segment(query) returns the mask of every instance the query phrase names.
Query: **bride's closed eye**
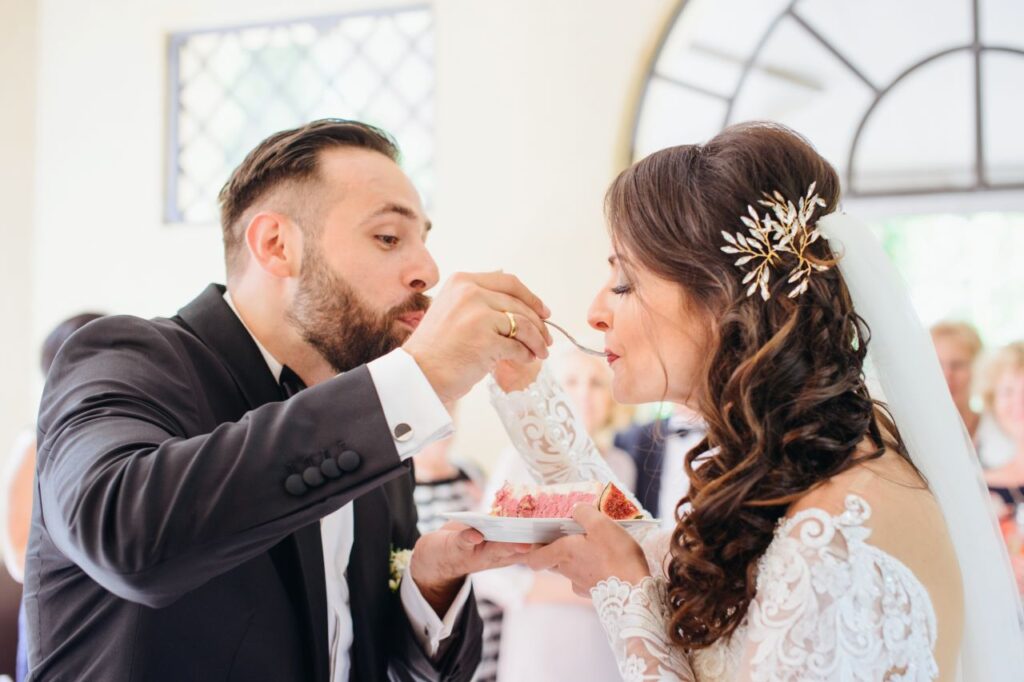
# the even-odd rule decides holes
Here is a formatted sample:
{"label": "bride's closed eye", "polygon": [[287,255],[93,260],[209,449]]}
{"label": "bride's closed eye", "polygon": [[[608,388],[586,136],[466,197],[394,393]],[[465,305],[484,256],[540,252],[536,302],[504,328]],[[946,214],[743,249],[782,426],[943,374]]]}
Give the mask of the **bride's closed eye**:
{"label": "bride's closed eye", "polygon": [[632,284],[622,284],[614,286],[610,290],[612,294],[619,295],[624,295],[630,293],[633,289]]}

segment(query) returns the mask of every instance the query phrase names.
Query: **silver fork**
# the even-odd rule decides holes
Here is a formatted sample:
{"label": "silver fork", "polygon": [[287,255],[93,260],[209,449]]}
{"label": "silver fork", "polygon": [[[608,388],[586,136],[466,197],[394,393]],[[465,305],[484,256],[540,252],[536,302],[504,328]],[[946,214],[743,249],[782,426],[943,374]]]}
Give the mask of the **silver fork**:
{"label": "silver fork", "polygon": [[589,348],[581,344],[570,334],[560,326],[548,320],[542,320],[548,325],[554,328],[560,332],[575,346],[581,351],[587,354],[599,357],[608,357],[608,353]]}

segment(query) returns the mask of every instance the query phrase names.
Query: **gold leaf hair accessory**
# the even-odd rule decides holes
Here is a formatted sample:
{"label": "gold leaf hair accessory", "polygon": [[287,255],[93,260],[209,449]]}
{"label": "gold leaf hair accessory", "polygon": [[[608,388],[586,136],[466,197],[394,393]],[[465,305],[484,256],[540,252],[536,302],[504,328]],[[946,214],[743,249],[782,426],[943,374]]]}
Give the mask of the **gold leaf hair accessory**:
{"label": "gold leaf hair accessory", "polygon": [[805,254],[807,248],[822,236],[818,229],[807,229],[817,207],[826,207],[825,201],[815,193],[816,183],[812,182],[805,196],[800,198],[796,205],[784,198],[778,190],[764,196],[758,203],[768,209],[760,218],[754,206],[748,204],[748,214],[739,218],[748,230],[746,235],[739,231],[733,235],[725,231],[721,232],[728,245],[720,248],[724,253],[741,255],[734,264],[747,273],[741,283],[750,285],[745,293],[749,297],[759,288],[762,299],[770,299],[769,282],[772,268],[781,262],[781,253],[789,253],[796,256],[797,264],[788,274],[787,283],[796,284],[787,296],[793,299],[807,290],[811,273],[829,269],[830,265],[813,262]]}

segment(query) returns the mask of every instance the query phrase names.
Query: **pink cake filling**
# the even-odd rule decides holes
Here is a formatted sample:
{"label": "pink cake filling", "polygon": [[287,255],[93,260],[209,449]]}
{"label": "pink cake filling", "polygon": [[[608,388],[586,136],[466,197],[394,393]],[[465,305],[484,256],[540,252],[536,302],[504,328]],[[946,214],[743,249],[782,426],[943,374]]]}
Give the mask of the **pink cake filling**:
{"label": "pink cake filling", "polygon": [[568,484],[531,488],[523,486],[515,487],[507,483],[496,493],[491,512],[495,516],[529,518],[571,518],[573,507],[578,504],[596,505],[600,493],[603,488],[602,483],[590,483]]}

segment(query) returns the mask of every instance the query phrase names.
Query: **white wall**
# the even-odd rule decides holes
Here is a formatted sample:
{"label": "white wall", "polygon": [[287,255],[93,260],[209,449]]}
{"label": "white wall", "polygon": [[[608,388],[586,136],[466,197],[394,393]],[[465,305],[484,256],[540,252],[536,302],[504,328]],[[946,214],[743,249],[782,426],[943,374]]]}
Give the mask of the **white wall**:
{"label": "white wall", "polygon": [[[585,308],[603,276],[606,247],[600,199],[622,156],[622,142],[646,60],[674,0],[436,0],[437,50],[437,169],[432,249],[443,271],[501,269],[518,274],[547,300],[557,319],[576,331],[585,331]],[[163,225],[161,218],[166,108],[165,37],[173,30],[333,13],[396,3],[299,0],[222,0],[212,3],[201,0],[40,0],[40,41],[35,250],[32,284],[34,342],[65,316],[86,308],[148,316],[172,314],[210,281],[223,279],[219,227]],[[462,405],[459,450],[468,455],[487,461],[506,441],[479,391]]]}
{"label": "white wall", "polygon": [[[588,338],[584,313],[606,274],[607,243],[602,214],[603,194],[624,156],[623,141],[647,58],[672,2],[649,0],[640,2],[544,0],[485,2],[454,0],[438,3],[438,196],[433,247],[443,271],[502,268],[519,275],[551,307],[555,321]],[[462,430],[457,451],[487,462],[507,441],[480,388],[463,405],[459,416]]]}
{"label": "white wall", "polygon": [[37,38],[36,0],[0,0],[0,85],[3,93],[0,108],[0,245],[0,316],[3,332],[0,350],[0,462],[4,458],[17,433],[31,426],[35,410],[30,396],[33,379],[38,372],[38,353],[34,352],[31,335],[32,243],[32,207],[34,148],[35,79]]}

